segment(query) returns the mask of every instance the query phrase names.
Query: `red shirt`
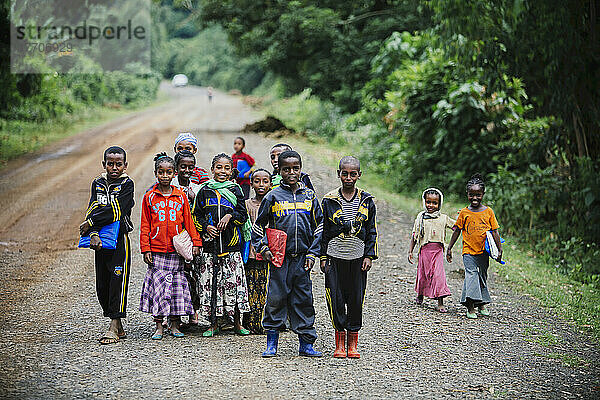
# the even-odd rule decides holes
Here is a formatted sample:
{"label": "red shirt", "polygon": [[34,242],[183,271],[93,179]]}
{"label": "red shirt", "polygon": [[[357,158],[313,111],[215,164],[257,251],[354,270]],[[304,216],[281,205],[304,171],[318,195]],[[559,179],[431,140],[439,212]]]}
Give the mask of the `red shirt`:
{"label": "red shirt", "polygon": [[197,184],[201,184],[209,180],[210,176],[208,172],[204,169],[200,167],[196,166],[191,176],[190,177],[190,181],[193,183]]}
{"label": "red shirt", "polygon": [[[255,165],[255,161],[253,157],[242,151],[240,154],[236,153],[232,154],[233,166],[235,168],[237,168],[237,164],[238,160],[245,160],[251,168]],[[250,179],[248,178],[237,178],[236,180],[238,184],[242,185],[243,184],[250,184]]]}
{"label": "red shirt", "polygon": [[195,246],[201,246],[202,242],[193,222],[187,196],[178,188],[172,186],[172,193],[167,196],[160,192],[155,184],[144,196],[142,204],[142,211],[140,232],[140,245],[142,253],[149,252],[175,252],[172,240],[173,236],[181,233],[183,229],[187,230],[190,235]]}

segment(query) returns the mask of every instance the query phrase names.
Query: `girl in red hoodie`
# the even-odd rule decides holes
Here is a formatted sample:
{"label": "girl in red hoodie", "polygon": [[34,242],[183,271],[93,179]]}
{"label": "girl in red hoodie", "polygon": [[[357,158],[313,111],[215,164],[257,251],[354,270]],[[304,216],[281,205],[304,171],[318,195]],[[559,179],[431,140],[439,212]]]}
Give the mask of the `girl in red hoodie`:
{"label": "girl in red hoodie", "polygon": [[163,152],[155,156],[155,174],[158,182],[144,195],[142,206],[140,244],[144,259],[148,266],[142,289],[140,304],[140,310],[152,314],[156,325],[156,330],[151,339],[160,340],[163,336],[163,319],[168,316],[171,321],[171,332],[174,337],[184,337],[180,330],[180,316],[194,314],[189,287],[184,274],[184,260],[175,250],[172,239],[185,229],[191,236],[193,243],[193,255],[199,255],[202,242],[193,223],[187,196],[182,190],[170,184],[175,174],[175,162]]}

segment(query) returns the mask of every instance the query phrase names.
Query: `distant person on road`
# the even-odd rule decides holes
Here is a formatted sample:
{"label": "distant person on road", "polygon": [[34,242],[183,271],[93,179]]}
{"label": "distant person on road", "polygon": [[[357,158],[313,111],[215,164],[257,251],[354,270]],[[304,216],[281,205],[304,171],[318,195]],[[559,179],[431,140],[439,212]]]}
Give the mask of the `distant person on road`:
{"label": "distant person on road", "polygon": [[[179,134],[175,140],[174,149],[175,153],[178,153],[183,150],[187,150],[196,155],[197,149],[197,138],[192,134],[188,132],[184,132]],[[196,166],[191,176],[190,177],[190,181],[195,184],[201,184],[209,180],[210,178],[208,171],[198,166]]]}
{"label": "distant person on road", "polygon": [[[192,183],[190,178],[195,168],[195,159],[194,154],[187,150],[183,150],[175,154],[174,158],[177,174],[170,184],[180,189],[187,195],[190,208],[190,212],[196,195],[199,191],[200,185]],[[198,320],[197,312],[200,306],[200,300],[196,286],[199,278],[199,266],[192,262],[184,261],[189,264],[189,268],[184,268],[186,277],[188,281],[193,307],[194,305],[194,315],[190,316],[188,322],[188,326],[198,326]]]}
{"label": "distant person on road", "polygon": [[213,94],[213,89],[210,85],[207,89],[208,102],[210,103],[212,102]]}
{"label": "distant person on road", "polygon": [[[361,358],[358,349],[358,333],[362,326],[362,313],[367,281],[367,272],[371,269],[372,263],[378,256],[378,236],[376,220],[376,208],[373,196],[355,185],[361,176],[360,161],[352,156],[345,156],[340,161],[337,173],[342,186],[326,194],[323,200],[323,237],[321,243],[321,269],[325,274],[326,301],[335,332],[336,349],[333,356],[337,358]],[[347,333],[347,351],[346,348],[346,331]]]}
{"label": "distant person on road", "polygon": [[323,225],[322,209],[314,191],[306,187],[300,180],[302,164],[301,156],[295,151],[285,151],[279,155],[278,164],[282,179],[280,186],[268,192],[261,203],[252,231],[252,244],[265,260],[270,261],[266,303],[263,315],[262,323],[267,335],[267,349],[262,353],[263,357],[276,357],[280,331],[285,329],[286,318],[289,317],[291,328],[299,337],[299,355],[309,357],[321,357],[322,353],[312,348],[317,336],[314,326],[315,316],[310,272],[320,255],[320,247]]}
{"label": "distant person on road", "polygon": [[414,264],[413,251],[417,246],[418,261],[415,288],[417,296],[415,301],[417,305],[422,305],[424,296],[433,299],[437,300],[437,310],[442,313],[448,312],[443,303],[444,298],[451,295],[447,282],[443,263],[446,234],[446,229],[451,229],[456,221],[440,211],[443,204],[443,195],[441,191],[435,188],[427,188],[422,195],[423,210],[418,214],[414,222],[408,254],[408,262]]}
{"label": "distant person on road", "polygon": [[195,224],[203,239],[204,249],[202,256],[203,261],[200,271],[199,291],[200,299],[200,313],[210,324],[210,328],[203,333],[204,338],[218,335],[220,321],[226,324],[233,320],[234,330],[237,335],[247,335],[251,333],[241,325],[241,314],[250,311],[241,245],[244,240],[249,240],[251,227],[241,189],[238,184],[230,180],[233,169],[233,161],[228,155],[221,153],[213,158],[211,170],[213,178],[202,185],[194,203],[193,212]]}
{"label": "distant person on road", "polygon": [[171,185],[175,172],[175,161],[165,153],[159,153],[154,159],[157,184],[143,196],[140,235],[140,246],[144,261],[148,266],[142,288],[140,303],[140,311],[153,315],[156,326],[152,339],[159,340],[163,338],[163,320],[167,317],[170,321],[171,335],[177,338],[185,336],[180,330],[180,317],[195,315],[187,279],[185,278],[183,257],[177,253],[173,244],[173,237],[186,229],[193,243],[193,256],[199,255],[202,242],[193,222],[187,195],[180,189]]}
{"label": "distant person on road", "polygon": [[[279,172],[278,165],[278,158],[281,153],[285,151],[292,151],[292,147],[289,145],[284,143],[280,143],[275,145],[271,148],[270,155],[270,160],[273,168],[272,179],[272,188],[278,187],[281,182],[281,176]],[[300,181],[303,182],[306,187],[314,191],[315,190],[308,174],[304,172],[301,172]]]}
{"label": "distant person on road", "polygon": [[[264,330],[262,326],[262,315],[266,299],[266,286],[268,275],[268,262],[262,258],[262,255],[256,253],[255,248],[251,247],[245,267],[250,307],[250,312],[244,315],[243,325],[253,333],[258,334],[264,334]],[[269,191],[271,187],[271,175],[266,169],[256,169],[251,176],[251,184],[255,194],[253,198],[246,200],[246,206],[251,223],[255,223],[260,205],[264,197]]]}
{"label": "distant person on road", "polygon": [[499,225],[492,209],[482,204],[485,191],[485,184],[482,176],[477,173],[472,176],[467,183],[466,188],[469,206],[462,209],[453,228],[454,232],[451,238],[446,255],[448,262],[452,261],[452,249],[462,231],[463,241],[463,261],[465,269],[465,277],[461,297],[461,302],[467,309],[467,318],[474,319],[478,317],[475,311],[476,307],[482,316],[489,316],[490,312],[486,305],[492,302],[487,284],[489,261],[489,257],[485,250],[485,244],[488,230],[490,232],[497,247],[499,255],[496,261],[500,262],[502,257],[502,246],[498,231]]}
{"label": "distant person on road", "polygon": [[[95,251],[96,289],[99,302],[103,310],[104,316],[111,319],[109,329],[100,339],[100,344],[114,344],[126,336],[121,319],[126,317],[126,307],[131,261],[130,241],[127,234],[133,230],[130,216],[131,210],[134,205],[134,181],[124,173],[127,168],[126,152],[120,147],[112,146],[104,151],[102,165],[106,172],[94,179],[91,186],[91,195],[84,222],[80,226],[80,236],[90,235],[90,248]],[[114,250],[103,248],[99,234],[100,228],[120,220],[116,245]]]}
{"label": "distant person on road", "polygon": [[242,189],[244,196],[244,200],[249,199],[250,193],[250,177],[252,169],[255,164],[255,159],[243,151],[245,147],[245,139],[241,137],[236,137],[233,145],[235,153],[232,155],[233,165],[238,171],[238,176],[236,177],[236,181]]}

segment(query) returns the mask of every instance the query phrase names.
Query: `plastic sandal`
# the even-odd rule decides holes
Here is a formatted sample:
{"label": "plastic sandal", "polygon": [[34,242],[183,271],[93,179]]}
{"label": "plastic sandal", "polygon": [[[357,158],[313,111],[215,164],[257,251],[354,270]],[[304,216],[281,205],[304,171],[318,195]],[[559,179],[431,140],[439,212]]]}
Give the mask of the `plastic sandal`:
{"label": "plastic sandal", "polygon": [[490,316],[490,312],[489,310],[485,308],[486,309],[481,309],[480,307],[479,312],[482,316]]}
{"label": "plastic sandal", "polygon": [[218,328],[214,329],[215,330],[209,328],[209,329],[203,332],[202,336],[205,337],[212,337],[218,334],[219,333],[219,329]]}
{"label": "plastic sandal", "polygon": [[250,331],[242,327],[240,330],[235,330],[235,333],[238,335],[243,336],[250,335]]}
{"label": "plastic sandal", "polygon": [[467,312],[466,315],[467,318],[472,319],[477,319],[477,315],[474,311],[474,313],[471,313]]}
{"label": "plastic sandal", "polygon": [[176,338],[183,338],[185,336],[184,333],[180,332],[171,332],[171,335]]}
{"label": "plastic sandal", "polygon": [[163,336],[162,334],[156,334],[152,336],[151,339],[154,340],[160,340],[164,337]]}

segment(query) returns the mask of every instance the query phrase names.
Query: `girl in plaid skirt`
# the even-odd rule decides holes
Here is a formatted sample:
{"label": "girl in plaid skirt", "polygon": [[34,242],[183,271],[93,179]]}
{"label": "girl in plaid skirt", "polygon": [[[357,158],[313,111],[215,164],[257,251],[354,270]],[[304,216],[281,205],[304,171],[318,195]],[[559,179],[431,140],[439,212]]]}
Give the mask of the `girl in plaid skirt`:
{"label": "girl in plaid skirt", "polygon": [[184,274],[184,259],[174,250],[173,237],[186,229],[192,239],[194,255],[199,255],[202,242],[192,220],[189,203],[186,195],[182,190],[170,185],[175,173],[175,161],[164,153],[155,156],[155,174],[158,181],[144,196],[142,206],[140,246],[148,267],[143,284],[139,310],[153,314],[157,329],[151,339],[160,340],[163,336],[163,318],[168,317],[171,321],[171,334],[175,337],[184,337],[180,329],[180,315],[194,315],[189,286]]}

